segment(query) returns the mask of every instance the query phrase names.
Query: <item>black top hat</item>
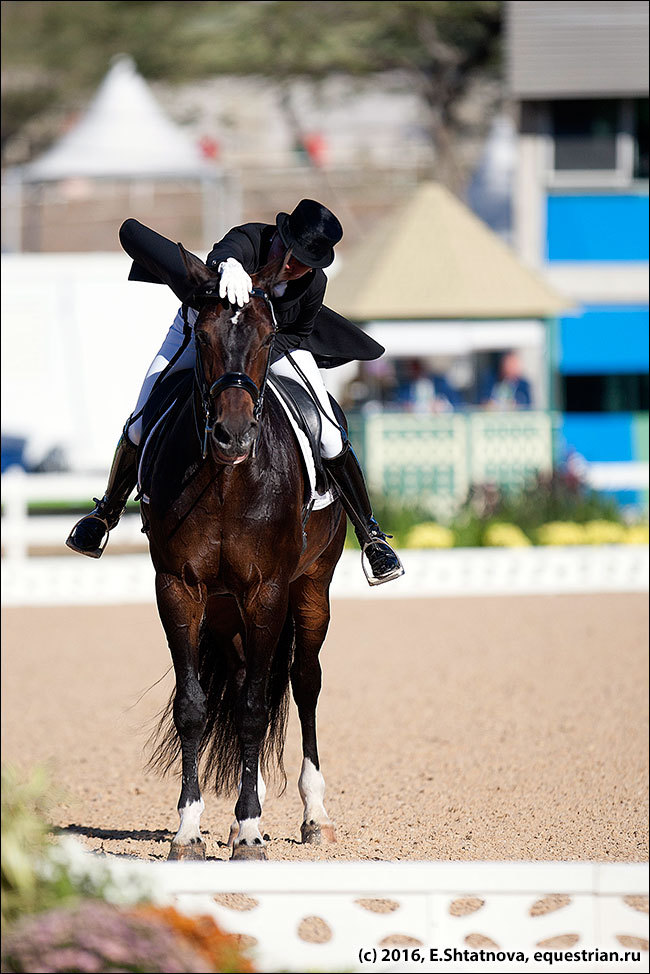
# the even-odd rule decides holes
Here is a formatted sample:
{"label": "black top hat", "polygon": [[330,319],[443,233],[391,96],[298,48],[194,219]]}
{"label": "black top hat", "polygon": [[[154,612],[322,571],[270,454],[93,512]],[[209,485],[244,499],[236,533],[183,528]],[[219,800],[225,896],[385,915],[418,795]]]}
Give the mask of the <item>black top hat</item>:
{"label": "black top hat", "polygon": [[282,241],[298,261],[312,268],[325,268],[333,262],[334,256],[333,246],[342,238],[343,230],[339,221],[333,213],[323,205],[313,200],[303,199],[295,208],[291,214],[280,212],[276,218],[277,230]]}

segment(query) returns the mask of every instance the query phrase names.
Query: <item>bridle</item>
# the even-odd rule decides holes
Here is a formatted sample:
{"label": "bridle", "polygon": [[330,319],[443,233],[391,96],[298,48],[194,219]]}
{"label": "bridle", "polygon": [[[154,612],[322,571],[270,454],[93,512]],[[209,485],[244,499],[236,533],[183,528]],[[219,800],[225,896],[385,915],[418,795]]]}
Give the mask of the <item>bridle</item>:
{"label": "bridle", "polygon": [[[202,446],[202,459],[206,459],[208,448],[208,439],[214,428],[213,409],[219,396],[228,389],[235,388],[244,389],[250,396],[254,405],[253,417],[257,422],[261,417],[275,339],[278,331],[278,326],[273,306],[268,294],[262,288],[254,287],[251,291],[251,297],[264,300],[270,312],[273,325],[272,339],[270,343],[263,379],[259,387],[250,376],[242,372],[227,372],[218,378],[209,386],[206,381],[203,366],[200,343],[196,341],[195,383],[198,390],[204,421],[202,437],[199,431],[197,421],[197,429]],[[212,285],[201,288],[198,296],[203,299],[218,298],[218,294]],[[251,455],[255,456],[259,434],[259,427]],[[186,312],[184,318],[187,323]]]}

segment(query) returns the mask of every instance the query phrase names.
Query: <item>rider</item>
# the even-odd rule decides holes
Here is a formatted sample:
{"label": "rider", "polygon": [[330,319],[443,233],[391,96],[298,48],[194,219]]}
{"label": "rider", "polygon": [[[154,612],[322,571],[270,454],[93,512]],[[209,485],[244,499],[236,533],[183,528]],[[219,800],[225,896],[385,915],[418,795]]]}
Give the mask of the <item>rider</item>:
{"label": "rider", "polygon": [[[304,199],[291,214],[279,213],[275,225],[251,223],[231,229],[209,254],[206,263],[220,274],[219,295],[241,308],[249,301],[252,285],[251,276],[273,260],[283,261],[283,269],[273,289],[273,305],[279,329],[273,351],[271,372],[292,378],[315,394],[324,419],[322,426],[321,451],[325,468],[336,486],[370,565],[369,583],[378,584],[403,575],[403,567],[374,518],[358,459],[335,417],[319,369],[358,359],[376,359],[383,351],[369,336],[322,304],[327,281],[323,269],[333,263],[335,246],[344,234],[336,216],[319,202]],[[148,371],[132,416],[128,419],[116,450],[105,494],[93,511],[77,522],[66,542],[71,549],[95,558],[101,556],[111,530],[117,525],[137,480],[137,449],[142,432],[142,410],[158,377],[182,346],[184,333],[181,308]],[[169,284],[182,301],[189,289],[180,267],[178,247],[131,218],[124,223],[119,233],[123,248],[134,260],[129,279]],[[169,372],[195,366],[194,335],[172,366]],[[187,313],[191,327],[196,320],[197,311],[189,307]]]}

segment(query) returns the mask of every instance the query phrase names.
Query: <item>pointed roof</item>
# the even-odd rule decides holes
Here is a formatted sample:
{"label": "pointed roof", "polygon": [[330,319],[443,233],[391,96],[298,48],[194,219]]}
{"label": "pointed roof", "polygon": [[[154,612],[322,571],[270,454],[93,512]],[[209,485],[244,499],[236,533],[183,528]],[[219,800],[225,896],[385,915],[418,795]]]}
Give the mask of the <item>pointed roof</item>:
{"label": "pointed roof", "polygon": [[214,178],[214,168],[203,159],[199,149],[181,128],[164,113],[130,57],[122,55],[115,59],[82,119],[51,148],[24,169],[23,178],[26,182],[54,181],[78,177],[101,178]]}
{"label": "pointed roof", "polygon": [[440,319],[541,318],[553,316],[571,304],[555,292],[537,275],[526,268],[504,242],[443,186],[432,182],[421,184],[410,199],[375,229],[361,245],[346,255],[340,271],[328,284],[327,303],[341,313],[357,321],[408,319]]}

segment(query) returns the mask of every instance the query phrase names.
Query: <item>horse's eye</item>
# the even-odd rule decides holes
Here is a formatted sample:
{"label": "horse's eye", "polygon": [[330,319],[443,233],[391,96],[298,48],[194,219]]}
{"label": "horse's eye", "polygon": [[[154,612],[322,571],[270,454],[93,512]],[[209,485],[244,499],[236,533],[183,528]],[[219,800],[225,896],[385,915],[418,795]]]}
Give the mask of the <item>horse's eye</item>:
{"label": "horse's eye", "polygon": [[272,344],[274,336],[273,334],[268,334],[262,342],[261,348],[267,348]]}
{"label": "horse's eye", "polygon": [[202,331],[195,331],[195,338],[198,343],[202,345],[207,344],[208,339],[206,333]]}

